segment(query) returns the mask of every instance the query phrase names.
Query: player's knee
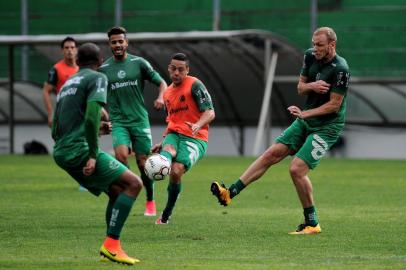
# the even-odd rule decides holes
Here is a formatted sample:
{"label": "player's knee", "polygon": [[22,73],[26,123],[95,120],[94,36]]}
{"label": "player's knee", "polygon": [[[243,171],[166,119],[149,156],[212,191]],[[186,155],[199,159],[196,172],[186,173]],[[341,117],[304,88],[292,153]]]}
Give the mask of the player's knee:
{"label": "player's knee", "polygon": [[133,174],[129,184],[129,189],[130,189],[138,193],[138,192],[142,189],[143,185],[142,181],[140,177],[134,174]]}
{"label": "player's knee", "polygon": [[125,165],[129,164],[128,163],[128,156],[126,154],[120,153],[116,153],[116,156],[115,154],[116,159]]}
{"label": "player's knee", "polygon": [[175,157],[177,153],[175,149],[172,145],[168,144],[166,144],[165,146],[164,144],[163,150],[168,152],[173,156],[171,157]]}
{"label": "player's knee", "polygon": [[272,148],[269,148],[263,153],[262,158],[265,164],[268,166],[272,165],[280,161],[280,157],[278,155],[277,151],[271,147]]}
{"label": "player's knee", "polygon": [[143,185],[140,177],[136,175],[128,169],[120,178],[119,183],[118,183],[123,189],[123,191],[132,196],[137,196]]}
{"label": "player's knee", "polygon": [[145,155],[141,155],[143,156],[137,156],[136,160],[138,168],[141,170],[139,171],[143,171],[145,166],[145,162],[147,158],[147,156]]}
{"label": "player's knee", "polygon": [[179,163],[174,163],[172,164],[171,173],[171,177],[176,179],[180,179],[183,174],[184,174],[185,170],[185,168],[183,164]]}
{"label": "player's knee", "polygon": [[285,145],[278,143],[276,143],[270,147],[263,153],[262,157],[265,161],[266,165],[270,166],[279,162],[285,158],[290,152],[289,148]]}
{"label": "player's knee", "polygon": [[303,170],[303,166],[301,166],[298,164],[294,162],[292,162],[289,168],[289,172],[291,176],[293,181],[296,181],[296,179],[300,179],[304,174],[305,176],[305,171]]}
{"label": "player's knee", "polygon": [[291,164],[289,168],[289,172],[293,180],[295,179],[295,178],[298,174],[298,167],[294,165]]}

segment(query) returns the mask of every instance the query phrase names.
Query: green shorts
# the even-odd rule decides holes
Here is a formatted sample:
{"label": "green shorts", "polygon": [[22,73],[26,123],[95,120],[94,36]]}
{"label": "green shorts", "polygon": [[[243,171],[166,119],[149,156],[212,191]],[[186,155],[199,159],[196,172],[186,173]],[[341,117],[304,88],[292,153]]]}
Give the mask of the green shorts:
{"label": "green shorts", "polygon": [[172,145],[175,149],[177,153],[176,158],[175,156],[174,161],[181,163],[185,166],[185,170],[187,171],[199,160],[205,155],[207,148],[207,142],[189,137],[181,134],[175,133],[170,133],[166,135],[166,136],[162,144],[162,149],[166,145]]}
{"label": "green shorts", "polygon": [[276,138],[276,142],[278,142],[287,145],[291,150],[295,152],[295,156],[303,160],[307,164],[310,169],[314,169],[320,162],[320,160],[337,140],[338,139],[344,124],[330,124],[320,127],[310,127],[303,119],[296,119],[280,136]]}
{"label": "green shorts", "polygon": [[88,189],[93,195],[99,196],[103,192],[108,193],[111,184],[115,182],[127,169],[124,165],[108,154],[104,152],[100,151],[97,157],[96,161],[96,165],[95,172],[89,176],[85,176],[83,173],[83,168],[86,164],[88,157],[87,155],[83,155],[76,158],[81,159],[80,165],[75,167],[70,167],[66,165],[70,163],[69,159],[65,161],[63,156],[54,156],[55,162],[78,182],[82,186]]}
{"label": "green shorts", "polygon": [[125,145],[132,149],[136,154],[146,155],[150,155],[150,150],[152,146],[152,142],[151,131],[150,127],[125,126],[117,125],[113,124],[112,129],[112,135],[113,147],[115,148],[120,145]]}

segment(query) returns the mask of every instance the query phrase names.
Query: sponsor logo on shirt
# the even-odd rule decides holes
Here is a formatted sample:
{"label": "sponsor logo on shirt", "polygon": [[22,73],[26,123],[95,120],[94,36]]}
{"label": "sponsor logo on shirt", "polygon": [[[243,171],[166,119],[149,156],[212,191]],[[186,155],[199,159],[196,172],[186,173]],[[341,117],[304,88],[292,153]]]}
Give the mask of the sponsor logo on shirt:
{"label": "sponsor logo on shirt", "polygon": [[85,77],[83,76],[78,76],[74,77],[66,81],[62,87],[68,86],[74,84],[80,84],[81,80]]}
{"label": "sponsor logo on shirt", "polygon": [[337,86],[341,86],[342,85],[346,87],[348,87],[349,79],[350,76],[349,73],[345,72],[339,72],[337,75]]}
{"label": "sponsor logo on shirt", "polygon": [[137,80],[133,81],[117,82],[111,84],[111,90],[116,90],[120,88],[131,86],[138,86],[138,84]]}
{"label": "sponsor logo on shirt", "polygon": [[186,111],[188,110],[188,106],[186,104],[186,106],[175,108],[174,108],[170,110],[170,114],[172,114],[177,113],[182,111]]}
{"label": "sponsor logo on shirt", "polygon": [[[74,85],[78,85],[84,77],[85,76],[77,76],[71,78],[64,83],[62,87],[62,91],[57,94],[56,101],[59,102],[59,100],[67,96],[71,95],[75,95],[77,91],[77,87],[72,86]],[[69,87],[70,86],[72,87]]]}
{"label": "sponsor logo on shirt", "polygon": [[75,87],[71,87],[73,88],[69,88],[65,90],[65,89],[59,93],[57,94],[56,101],[59,102],[59,100],[69,95],[75,95],[77,91],[77,88]]}
{"label": "sponsor logo on shirt", "polygon": [[205,89],[203,89],[197,93],[199,100],[200,104],[204,104],[207,101],[209,101],[209,98],[210,96],[207,90]]}

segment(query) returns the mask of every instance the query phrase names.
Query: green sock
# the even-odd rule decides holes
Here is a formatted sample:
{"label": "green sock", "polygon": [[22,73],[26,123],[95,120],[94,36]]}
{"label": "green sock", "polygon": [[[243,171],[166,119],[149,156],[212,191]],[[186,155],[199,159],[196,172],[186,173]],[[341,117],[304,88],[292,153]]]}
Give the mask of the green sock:
{"label": "green sock", "polygon": [[154,200],[154,181],[148,178],[143,170],[139,170],[141,171],[141,177],[143,184],[144,187],[146,192],[146,197],[147,201],[150,201]]}
{"label": "green sock", "polygon": [[163,221],[167,221],[171,215],[176,202],[181,191],[182,186],[181,183],[177,184],[173,183],[169,183],[167,190],[168,192],[168,197],[166,206],[162,214],[162,219]]}
{"label": "green sock", "polygon": [[161,155],[166,157],[166,159],[167,157],[169,161],[172,162],[172,155],[167,151],[164,150],[160,151],[160,153]]}
{"label": "green sock", "polygon": [[135,198],[133,198],[129,196],[122,192],[119,195],[114,203],[114,204],[112,208],[112,212],[107,233],[107,235],[115,239],[119,239],[121,231],[128,216],[135,201]]}
{"label": "green sock", "polygon": [[312,207],[304,208],[304,210],[305,224],[308,225],[312,226],[316,226],[318,223],[318,218],[317,214],[316,209],[314,206],[310,206]]}
{"label": "green sock", "polygon": [[245,187],[244,183],[239,179],[228,188],[230,192],[230,198],[232,198],[239,194]]}
{"label": "green sock", "polygon": [[108,231],[111,216],[114,203],[113,201],[109,200],[106,208],[105,216],[107,228]]}

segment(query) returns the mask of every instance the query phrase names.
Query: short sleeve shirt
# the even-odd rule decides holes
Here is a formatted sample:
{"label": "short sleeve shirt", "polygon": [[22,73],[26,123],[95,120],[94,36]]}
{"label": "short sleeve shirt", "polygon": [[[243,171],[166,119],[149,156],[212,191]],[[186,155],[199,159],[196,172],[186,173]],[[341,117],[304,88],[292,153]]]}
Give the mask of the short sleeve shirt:
{"label": "short sleeve shirt", "polygon": [[146,80],[158,86],[160,85],[163,79],[161,77],[152,67],[148,61],[143,58],[129,54],[127,54],[127,58],[123,61],[117,61],[112,57],[107,60],[100,68],[99,71],[105,74],[108,79],[108,95],[107,102],[111,120],[113,124],[126,125],[142,125],[149,128],[148,113],[144,101],[143,93]]}

